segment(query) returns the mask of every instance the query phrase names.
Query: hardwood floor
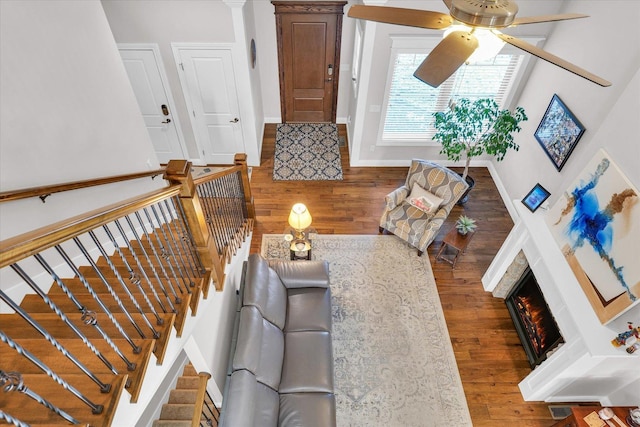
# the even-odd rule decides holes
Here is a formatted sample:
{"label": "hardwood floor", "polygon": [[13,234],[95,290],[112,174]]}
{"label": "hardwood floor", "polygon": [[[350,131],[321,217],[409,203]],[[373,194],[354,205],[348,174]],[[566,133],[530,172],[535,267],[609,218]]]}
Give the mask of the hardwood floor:
{"label": "hardwood floor", "polygon": [[[513,225],[509,215],[486,168],[472,168],[471,173],[477,183],[464,207],[456,206],[428,251],[474,426],[511,426],[548,427],[554,422],[545,403],[523,401],[517,384],[531,371],[504,302],[483,290],[481,278]],[[256,209],[256,217],[251,252],[259,252],[262,234],[275,234],[284,232],[290,208],[296,202],[306,203],[313,217],[313,226],[322,234],[377,234],[385,195],[402,184],[406,178],[407,168],[350,168],[348,161],[348,151],[345,146],[341,150],[344,181],[273,182],[272,177],[273,160],[275,141],[275,125],[267,125],[264,137],[261,166],[253,168],[251,186]],[[435,261],[435,255],[445,234],[453,225],[458,216],[464,214],[478,220],[479,227],[465,254],[460,257],[454,271],[448,263]]]}

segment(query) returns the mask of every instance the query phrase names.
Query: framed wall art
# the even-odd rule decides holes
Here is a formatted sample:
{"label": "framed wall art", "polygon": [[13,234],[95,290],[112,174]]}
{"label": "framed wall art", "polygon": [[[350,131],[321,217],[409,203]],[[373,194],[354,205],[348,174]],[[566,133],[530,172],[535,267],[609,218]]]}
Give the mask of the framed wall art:
{"label": "framed wall art", "polygon": [[606,324],[640,302],[640,264],[637,257],[640,252],[640,205],[639,192],[617,166],[606,152],[601,149],[583,170],[548,212],[546,219],[551,232],[601,323]]}
{"label": "framed wall art", "polygon": [[585,131],[584,127],[555,93],[534,135],[537,140],[558,171],[560,171],[566,162],[573,150]]}
{"label": "framed wall art", "polygon": [[522,202],[530,211],[534,212],[546,201],[550,194],[543,186],[537,183],[522,200]]}

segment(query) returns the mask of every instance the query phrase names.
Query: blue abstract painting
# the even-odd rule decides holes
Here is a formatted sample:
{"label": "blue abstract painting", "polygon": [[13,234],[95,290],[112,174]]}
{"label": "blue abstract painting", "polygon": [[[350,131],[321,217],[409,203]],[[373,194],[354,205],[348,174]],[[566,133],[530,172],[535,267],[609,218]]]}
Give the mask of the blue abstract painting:
{"label": "blue abstract painting", "polygon": [[640,301],[640,200],[638,191],[622,173],[604,150],[600,150],[548,213],[547,220],[553,234],[601,322],[606,323]]}

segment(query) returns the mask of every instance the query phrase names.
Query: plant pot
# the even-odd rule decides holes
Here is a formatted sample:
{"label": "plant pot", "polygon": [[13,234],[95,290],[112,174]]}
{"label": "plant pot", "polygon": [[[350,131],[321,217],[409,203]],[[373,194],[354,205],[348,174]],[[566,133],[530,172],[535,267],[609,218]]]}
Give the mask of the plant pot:
{"label": "plant pot", "polygon": [[475,181],[471,176],[467,175],[465,179],[468,185],[468,189],[464,192],[456,204],[459,205],[463,205],[467,202],[470,191],[472,190],[475,185]]}

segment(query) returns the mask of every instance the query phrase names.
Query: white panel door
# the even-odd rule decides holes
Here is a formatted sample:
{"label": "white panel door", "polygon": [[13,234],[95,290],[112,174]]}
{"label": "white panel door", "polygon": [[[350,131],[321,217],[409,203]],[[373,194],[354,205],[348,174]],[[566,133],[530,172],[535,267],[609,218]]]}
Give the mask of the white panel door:
{"label": "white panel door", "polygon": [[187,159],[186,150],[180,140],[176,121],[172,113],[173,103],[169,102],[168,90],[161,75],[160,62],[156,52],[152,49],[136,49],[123,48],[119,50],[134,92],[159,161],[164,164],[173,159]]}
{"label": "white panel door", "polygon": [[188,107],[191,111],[191,117],[197,142],[205,160],[209,164],[233,164],[235,154],[245,152],[242,130],[239,123],[240,119],[235,79],[230,49],[196,49],[178,48],[176,54],[179,61],[180,75]]}

